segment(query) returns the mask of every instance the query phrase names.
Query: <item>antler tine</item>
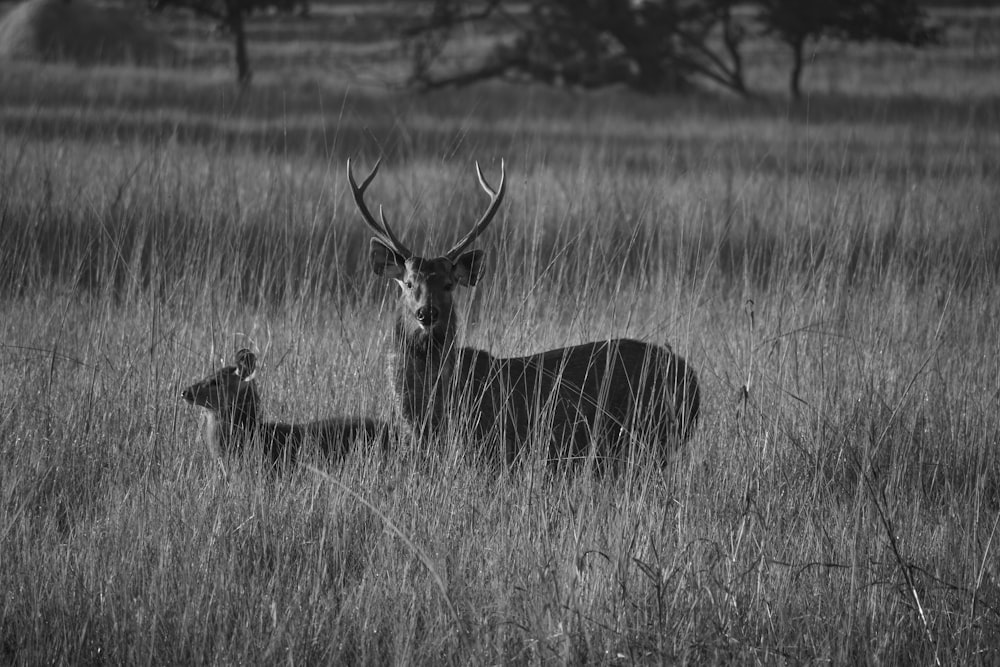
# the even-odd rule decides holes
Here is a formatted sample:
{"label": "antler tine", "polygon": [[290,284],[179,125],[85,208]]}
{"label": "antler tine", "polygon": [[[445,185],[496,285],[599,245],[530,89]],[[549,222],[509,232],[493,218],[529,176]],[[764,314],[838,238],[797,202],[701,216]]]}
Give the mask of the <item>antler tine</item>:
{"label": "antler tine", "polygon": [[380,205],[380,215],[382,222],[381,227],[369,210],[364,200],[365,192],[377,173],[381,163],[381,157],[375,164],[368,176],[358,185],[353,175],[350,157],[347,163],[348,178],[355,203],[365,222],[376,235],[379,240],[385,243],[394,251],[406,259],[412,256],[412,252],[397,238],[389,227]]}
{"label": "antler tine", "polygon": [[445,257],[453,261],[457,259],[458,255],[474,241],[490,223],[497,212],[504,196],[506,184],[505,179],[505,162],[501,158],[501,179],[498,187],[495,191],[486,180],[477,160],[476,167],[478,179],[481,186],[490,196],[491,200],[487,210],[470,232],[465,235],[461,240],[446,253]]}
{"label": "antler tine", "polygon": [[379,214],[384,231],[384,235],[388,237],[388,241],[393,245],[395,251],[406,259],[412,256],[412,252],[396,237],[385,216],[381,204],[379,207]]}
{"label": "antler tine", "polygon": [[360,186],[356,183],[351,165],[351,158],[348,158],[347,163],[348,178],[356,204],[366,223],[376,232],[381,235],[385,234],[378,226],[376,222],[368,210],[363,199],[364,193],[367,188],[376,175],[380,166],[381,158],[377,160],[372,170]]}

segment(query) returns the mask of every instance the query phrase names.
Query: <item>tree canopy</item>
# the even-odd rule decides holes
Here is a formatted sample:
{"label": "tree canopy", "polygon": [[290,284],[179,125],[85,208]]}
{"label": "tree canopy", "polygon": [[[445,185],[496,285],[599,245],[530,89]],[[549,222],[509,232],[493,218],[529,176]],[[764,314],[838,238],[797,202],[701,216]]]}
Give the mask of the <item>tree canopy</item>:
{"label": "tree canopy", "polygon": [[[487,0],[476,4],[463,0],[433,0],[408,32],[413,56],[412,82],[430,88],[500,77],[519,78],[591,88],[620,83],[647,93],[688,89],[698,80],[706,80],[742,95],[749,93],[745,82],[741,49],[748,35],[770,35],[791,47],[793,60],[789,91],[798,97],[806,44],[822,37],[851,41],[886,40],[918,46],[933,42],[937,36],[916,0],[713,0]],[[462,25],[490,23],[501,26],[503,34],[483,59],[452,70],[441,66],[441,54]]]}
{"label": "tree canopy", "polygon": [[792,96],[798,98],[801,94],[801,82],[805,47],[809,42],[825,37],[846,41],[881,40],[916,46],[921,46],[938,41],[939,33],[929,25],[925,13],[915,0],[812,0],[805,2],[798,0],[755,0],[757,19],[765,32],[774,35],[791,48],[793,61],[789,85]]}

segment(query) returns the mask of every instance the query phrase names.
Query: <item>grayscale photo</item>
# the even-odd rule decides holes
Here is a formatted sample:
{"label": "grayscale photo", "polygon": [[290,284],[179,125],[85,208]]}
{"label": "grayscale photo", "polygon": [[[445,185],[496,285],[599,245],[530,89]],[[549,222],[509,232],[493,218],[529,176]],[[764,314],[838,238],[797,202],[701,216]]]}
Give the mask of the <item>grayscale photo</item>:
{"label": "grayscale photo", "polygon": [[1000,0],[0,0],[0,665],[997,665],[1000,652]]}

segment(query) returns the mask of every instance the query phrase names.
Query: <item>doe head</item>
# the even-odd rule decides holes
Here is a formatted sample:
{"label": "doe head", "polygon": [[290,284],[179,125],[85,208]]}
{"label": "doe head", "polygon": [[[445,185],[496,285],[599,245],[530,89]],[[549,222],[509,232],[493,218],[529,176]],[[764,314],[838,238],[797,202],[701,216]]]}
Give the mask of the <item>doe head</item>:
{"label": "doe head", "polygon": [[235,365],[227,366],[182,391],[182,397],[190,403],[226,415],[254,410],[258,399],[254,379],[256,371],[256,356],[249,349],[241,349],[235,355]]}
{"label": "doe head", "polygon": [[483,272],[485,253],[481,250],[466,251],[496,215],[505,193],[505,168],[502,160],[499,186],[495,189],[487,182],[478,163],[476,169],[479,182],[490,198],[487,209],[470,231],[442,256],[429,259],[417,256],[395,235],[380,205],[378,222],[370,212],[364,200],[364,193],[377,173],[381,160],[377,162],[368,176],[358,185],[355,180],[348,160],[348,178],[357,207],[367,225],[375,234],[370,243],[370,261],[374,274],[394,279],[400,287],[399,303],[404,313],[412,318],[411,323],[428,332],[450,324],[453,305],[453,291],[456,286],[475,286]]}

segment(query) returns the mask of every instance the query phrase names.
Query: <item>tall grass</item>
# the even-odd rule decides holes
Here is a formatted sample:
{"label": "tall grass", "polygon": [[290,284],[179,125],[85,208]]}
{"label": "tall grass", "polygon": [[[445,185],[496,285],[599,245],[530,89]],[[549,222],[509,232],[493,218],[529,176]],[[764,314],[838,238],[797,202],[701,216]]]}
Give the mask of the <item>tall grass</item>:
{"label": "tall grass", "polygon": [[[832,118],[706,99],[675,102],[530,91],[516,105],[502,86],[417,99],[353,91],[297,93],[265,88],[235,108],[224,98],[166,116],[157,93],[145,91],[105,114],[121,89],[107,73],[43,71],[63,84],[58,93],[4,102],[0,137],[0,554],[0,657],[13,662],[214,663],[727,662],[990,663],[1000,627],[996,542],[1000,375],[996,138],[988,119],[930,105],[925,114],[874,107]],[[383,369],[394,291],[366,268],[367,235],[345,191],[344,160],[354,154],[364,168],[383,152],[387,157],[371,195],[419,252],[452,242],[486,204],[473,176],[473,159],[493,175],[505,156],[511,185],[501,215],[481,241],[490,259],[485,282],[465,294],[464,340],[503,356],[625,334],[672,346],[694,364],[703,383],[703,417],[695,438],[667,470],[643,465],[618,478],[551,476],[534,467],[493,478],[456,455],[467,443],[452,442],[438,455],[412,451],[404,438],[388,461],[362,448],[336,469],[320,461],[272,481],[246,470],[224,480],[196,442],[196,418],[177,392],[243,344],[260,349],[265,412],[277,419],[307,419],[331,413],[369,413],[395,419]]]}

